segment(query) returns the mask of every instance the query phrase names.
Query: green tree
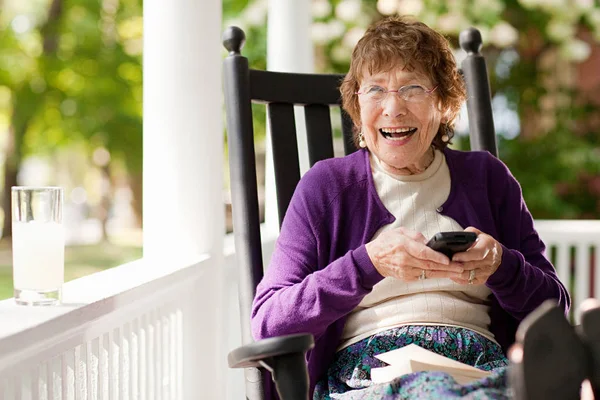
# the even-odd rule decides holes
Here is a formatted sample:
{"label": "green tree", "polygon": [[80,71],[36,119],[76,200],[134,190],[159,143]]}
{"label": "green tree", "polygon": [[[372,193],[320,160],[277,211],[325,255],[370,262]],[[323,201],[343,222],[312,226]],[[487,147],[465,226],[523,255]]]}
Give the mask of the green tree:
{"label": "green tree", "polygon": [[[80,143],[90,156],[99,148],[109,151],[111,162],[100,165],[110,183],[111,167],[115,162],[122,164],[132,178],[137,198],[141,197],[141,153],[142,76],[141,65],[142,8],[140,0],[57,0],[20,3],[6,0],[0,14],[1,34],[0,43],[3,53],[0,64],[0,89],[11,101],[3,108],[10,126],[4,174],[3,209],[5,214],[3,231],[5,236],[10,235],[10,187],[17,184],[17,175],[23,158],[30,154],[52,154],[62,147]],[[110,199],[110,188],[105,194],[105,200]]]}

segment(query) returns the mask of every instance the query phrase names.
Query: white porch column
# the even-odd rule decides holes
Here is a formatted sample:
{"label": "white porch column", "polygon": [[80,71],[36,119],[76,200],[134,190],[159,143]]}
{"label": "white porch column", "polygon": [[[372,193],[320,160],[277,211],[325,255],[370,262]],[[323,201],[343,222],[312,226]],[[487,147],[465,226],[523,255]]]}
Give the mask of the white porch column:
{"label": "white porch column", "polygon": [[[268,7],[267,58],[267,66],[269,70],[285,72],[296,72],[309,73],[314,72],[314,60],[313,47],[310,32],[310,27],[312,20],[310,0],[269,0]],[[272,152],[269,145],[266,149],[265,212],[265,222],[270,230],[278,231],[278,216],[276,202]],[[295,114],[297,125],[298,143],[300,151],[300,169],[303,174],[308,168],[307,142],[304,119],[304,109],[300,107],[295,107]],[[267,130],[267,142],[270,142],[270,134]]]}
{"label": "white porch column", "polygon": [[[222,0],[145,0],[144,5],[144,45],[143,202],[144,258],[158,259],[165,268],[178,261],[209,252],[213,258],[222,258],[222,242],[224,234],[224,208],[222,196],[223,148],[221,65],[221,24]],[[197,312],[196,317],[183,321],[183,341],[184,365],[182,377],[185,398],[218,398],[223,391],[224,352],[220,349],[221,275],[221,262],[214,262],[215,273],[203,275],[214,277],[214,281],[208,282],[204,279],[198,286]]]}
{"label": "white porch column", "polygon": [[312,41],[310,35],[310,26],[312,21],[310,0],[270,0],[268,4],[267,59],[268,69],[285,72],[302,72],[309,73],[314,71],[314,58]]}

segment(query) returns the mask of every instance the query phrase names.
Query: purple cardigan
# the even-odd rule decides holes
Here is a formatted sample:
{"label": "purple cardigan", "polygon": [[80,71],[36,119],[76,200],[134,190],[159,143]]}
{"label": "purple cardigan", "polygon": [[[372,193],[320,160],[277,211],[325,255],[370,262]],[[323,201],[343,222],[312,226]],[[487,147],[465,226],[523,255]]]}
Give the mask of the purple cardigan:
{"label": "purple cardigan", "polygon": [[[375,269],[365,249],[365,244],[370,241],[378,229],[395,220],[377,196],[366,149],[342,158],[329,159],[316,163],[300,180],[285,216],[270,265],[257,289],[252,311],[252,331],[255,339],[305,332],[314,334],[315,346],[307,355],[311,395],[317,381],[325,374],[339,343],[346,317],[383,277]],[[490,303],[491,330],[505,351],[513,342],[518,322],[547,299],[556,299],[567,314],[570,304],[568,292],[558,278],[553,267],[544,254],[545,247],[534,228],[532,218],[523,200],[520,186],[503,163],[486,152],[466,152],[444,149],[451,176],[451,189],[448,199],[437,211],[456,220],[462,227],[473,226],[492,236],[503,245],[502,263],[486,284],[492,292]]]}

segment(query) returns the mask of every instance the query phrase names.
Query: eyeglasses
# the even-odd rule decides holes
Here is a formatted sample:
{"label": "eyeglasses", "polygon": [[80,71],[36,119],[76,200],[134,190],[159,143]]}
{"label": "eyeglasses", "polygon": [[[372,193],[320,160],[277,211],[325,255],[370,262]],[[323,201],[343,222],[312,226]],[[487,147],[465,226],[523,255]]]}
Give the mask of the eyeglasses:
{"label": "eyeglasses", "polygon": [[363,90],[354,94],[361,95],[368,101],[376,103],[380,103],[386,100],[388,93],[398,93],[402,99],[408,102],[417,103],[425,101],[429,95],[435,91],[439,85],[430,90],[420,85],[415,84],[403,86],[396,90],[388,90],[376,85],[367,87]]}

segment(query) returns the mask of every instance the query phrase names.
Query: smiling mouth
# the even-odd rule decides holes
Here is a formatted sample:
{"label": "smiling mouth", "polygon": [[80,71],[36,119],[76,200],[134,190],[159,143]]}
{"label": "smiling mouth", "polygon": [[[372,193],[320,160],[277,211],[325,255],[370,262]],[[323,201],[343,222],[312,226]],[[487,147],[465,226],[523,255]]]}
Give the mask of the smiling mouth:
{"label": "smiling mouth", "polygon": [[387,139],[396,140],[400,140],[412,135],[417,132],[417,128],[412,128],[392,129],[387,129],[383,128],[378,131]]}

